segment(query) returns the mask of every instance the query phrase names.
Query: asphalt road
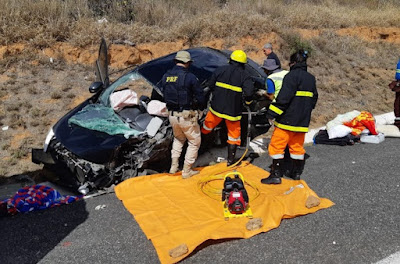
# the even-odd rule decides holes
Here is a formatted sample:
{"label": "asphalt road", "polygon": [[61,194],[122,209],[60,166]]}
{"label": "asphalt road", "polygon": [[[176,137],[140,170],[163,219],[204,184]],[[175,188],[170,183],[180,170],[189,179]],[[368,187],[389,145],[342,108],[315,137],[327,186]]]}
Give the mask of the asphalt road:
{"label": "asphalt road", "polygon": [[[321,145],[307,147],[308,158],[303,176],[309,186],[321,197],[329,198],[335,203],[333,207],[308,215],[282,221],[278,228],[255,236],[249,239],[238,239],[209,242],[201,246],[181,263],[374,263],[384,259],[383,263],[398,263],[400,247],[400,192],[399,169],[400,139],[387,138],[384,142],[377,144],[360,144],[345,147]],[[32,213],[0,218],[0,263],[158,263],[159,261],[151,242],[145,236],[132,216],[124,207],[114,194],[107,194],[68,205]],[[254,160],[254,164],[266,169],[271,161],[266,154]]]}

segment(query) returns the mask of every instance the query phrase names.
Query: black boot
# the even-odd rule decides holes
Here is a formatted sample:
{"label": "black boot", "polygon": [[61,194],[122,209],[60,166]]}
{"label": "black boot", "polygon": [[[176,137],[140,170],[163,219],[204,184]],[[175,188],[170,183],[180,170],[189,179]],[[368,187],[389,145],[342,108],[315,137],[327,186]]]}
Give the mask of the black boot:
{"label": "black boot", "polygon": [[266,184],[281,184],[281,178],[283,175],[283,170],[282,172],[283,164],[283,159],[273,159],[271,167],[270,176],[261,180],[261,183]]}
{"label": "black boot", "polygon": [[235,161],[234,163],[236,153],[237,145],[229,144],[228,145],[228,151],[227,166],[229,166],[235,163]]}
{"label": "black boot", "polygon": [[304,169],[305,161],[305,160],[292,159],[292,161],[293,165],[292,170],[289,176],[291,178],[294,180],[300,180],[300,177]]}
{"label": "black boot", "polygon": [[209,150],[214,147],[215,144],[214,143],[215,136],[213,132],[212,132],[208,134],[201,134],[201,144],[199,149],[199,153],[203,153]]}

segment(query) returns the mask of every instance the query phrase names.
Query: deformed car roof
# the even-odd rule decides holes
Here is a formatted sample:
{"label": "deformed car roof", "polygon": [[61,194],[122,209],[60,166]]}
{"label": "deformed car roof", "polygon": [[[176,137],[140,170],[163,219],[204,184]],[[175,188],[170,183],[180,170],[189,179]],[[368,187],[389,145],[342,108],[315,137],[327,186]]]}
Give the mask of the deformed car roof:
{"label": "deformed car roof", "polygon": [[[202,83],[208,79],[217,67],[228,64],[230,53],[233,51],[226,50],[222,51],[207,47],[200,47],[197,48],[186,49],[191,55],[193,61],[190,66],[189,70],[199,79],[200,83]],[[141,65],[137,69],[145,78],[155,85],[159,83],[163,75],[166,71],[174,66],[174,58],[177,53],[173,53],[166,56],[153,60]],[[264,76],[264,72],[260,70],[258,64],[249,59],[247,67],[253,77],[257,76],[261,77]]]}

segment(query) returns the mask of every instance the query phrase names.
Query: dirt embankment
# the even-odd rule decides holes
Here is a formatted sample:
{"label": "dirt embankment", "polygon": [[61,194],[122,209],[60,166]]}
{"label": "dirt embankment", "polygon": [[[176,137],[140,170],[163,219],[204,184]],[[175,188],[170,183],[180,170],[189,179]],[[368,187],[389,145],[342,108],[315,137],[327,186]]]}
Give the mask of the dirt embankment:
{"label": "dirt embankment", "polygon": [[[165,42],[142,44],[132,46],[120,44],[113,44],[109,45],[110,67],[115,68],[122,68],[143,63],[152,59],[183,49],[189,48],[189,43],[183,40],[179,40],[175,42]],[[237,49],[242,49],[246,50],[249,56],[257,62],[261,63],[264,58],[261,48],[263,44],[269,42],[273,44],[277,54],[284,44],[284,40],[277,34],[273,32],[256,38],[248,37],[241,38],[237,43],[231,44],[227,43],[222,39],[217,39],[202,42],[197,46],[206,46],[218,49],[223,49],[228,48],[232,50]],[[48,57],[57,59],[61,58],[71,63],[76,63],[90,65],[96,60],[97,56],[98,46],[91,46],[86,48],[74,47],[67,43],[60,42],[53,46],[39,51]],[[373,42],[382,41],[398,44],[400,44],[400,28],[395,27],[391,28],[375,28],[360,27],[356,28],[345,28],[337,30],[335,33],[341,36],[351,36],[359,38],[365,41]],[[0,47],[0,60],[6,55],[22,52],[25,47],[25,44],[15,44],[13,45]],[[297,29],[296,31],[303,39],[309,39],[321,35],[325,30]]]}

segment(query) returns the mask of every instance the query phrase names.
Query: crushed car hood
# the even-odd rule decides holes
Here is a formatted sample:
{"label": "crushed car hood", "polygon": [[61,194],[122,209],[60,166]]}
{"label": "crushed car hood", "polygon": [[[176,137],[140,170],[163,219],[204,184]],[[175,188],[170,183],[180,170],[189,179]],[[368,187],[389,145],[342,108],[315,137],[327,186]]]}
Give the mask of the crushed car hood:
{"label": "crushed car hood", "polygon": [[89,99],[83,103],[59,120],[57,124],[53,128],[57,140],[62,143],[64,147],[79,157],[95,163],[104,163],[108,162],[115,148],[127,140],[123,135],[117,135],[111,136],[105,133],[95,131],[76,126],[70,126],[68,123],[69,118],[79,111],[84,107],[89,104]]}

